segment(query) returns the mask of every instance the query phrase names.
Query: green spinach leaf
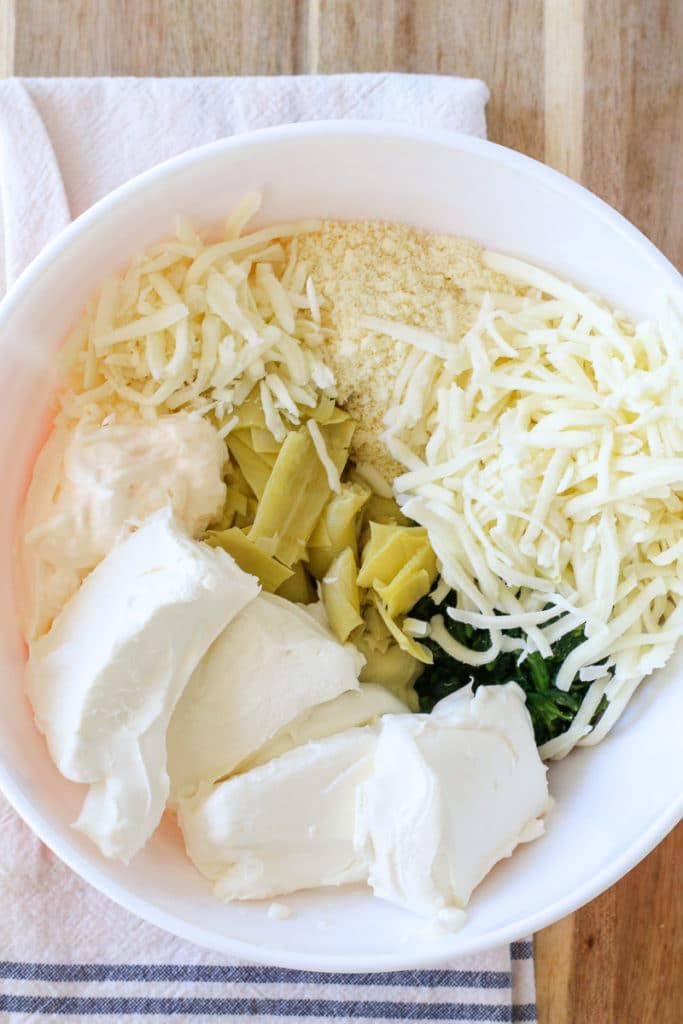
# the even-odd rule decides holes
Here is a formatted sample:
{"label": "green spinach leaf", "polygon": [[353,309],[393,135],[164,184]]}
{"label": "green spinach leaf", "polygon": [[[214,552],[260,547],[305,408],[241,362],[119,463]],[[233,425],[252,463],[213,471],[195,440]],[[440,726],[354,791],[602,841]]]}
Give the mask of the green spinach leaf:
{"label": "green spinach leaf", "polygon": [[[415,685],[422,711],[429,712],[439,700],[472,682],[475,690],[480,686],[516,682],[525,692],[536,741],[539,746],[566,731],[573,720],[591,683],[575,678],[568,692],[561,691],[554,685],[558,672],[569,653],[586,639],[583,626],[567,633],[553,645],[551,657],[545,658],[535,651],[522,660],[518,652],[502,652],[491,662],[483,666],[470,666],[457,661],[429,638],[421,640],[433,652],[434,662],[423,671]],[[424,598],[410,611],[410,617],[429,621],[435,614],[441,614],[449,634],[462,645],[474,651],[486,651],[491,644],[489,631],[453,621],[446,613],[446,607],[456,604],[457,595],[453,591],[437,606],[429,595]],[[604,697],[592,721],[596,722],[608,705]],[[521,637],[524,633],[519,629],[504,630],[507,636]]]}

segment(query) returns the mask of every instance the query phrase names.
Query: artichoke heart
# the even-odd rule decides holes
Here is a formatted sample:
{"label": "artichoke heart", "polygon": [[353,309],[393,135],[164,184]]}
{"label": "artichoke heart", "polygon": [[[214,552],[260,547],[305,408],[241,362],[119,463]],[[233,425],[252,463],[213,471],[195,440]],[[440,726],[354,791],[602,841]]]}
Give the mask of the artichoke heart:
{"label": "artichoke heart", "polygon": [[328,620],[338,640],[343,643],[347,641],[351,633],[358,627],[363,625],[363,620],[360,615],[360,597],[357,581],[357,569],[353,550],[348,546],[334,559],[321,583],[321,594]]}
{"label": "artichoke heart", "polygon": [[250,431],[236,431],[231,432],[227,440],[229,450],[247,483],[259,501],[262,499],[277,456],[268,453],[255,451],[251,445]]}
{"label": "artichoke heart", "polygon": [[238,566],[245,572],[258,577],[264,590],[273,594],[293,575],[292,570],[266,554],[237,527],[232,528],[218,531],[208,531],[204,539],[211,547],[220,547],[233,557]]}
{"label": "artichoke heart", "polygon": [[358,516],[369,497],[368,491],[354,484],[343,484],[341,493],[333,495],[324,508],[320,519],[309,541],[309,569],[317,579],[322,579],[331,564],[345,548],[350,548],[355,562],[357,555],[357,536]]}
{"label": "artichoke heart", "polygon": [[[249,537],[269,555],[290,566],[306,557],[308,543],[323,510],[332,493],[325,468],[319,458],[309,431],[304,429],[288,433],[277,456],[260,499]],[[345,467],[355,424],[348,417],[339,423],[325,424],[320,427],[330,458],[339,472]]]}

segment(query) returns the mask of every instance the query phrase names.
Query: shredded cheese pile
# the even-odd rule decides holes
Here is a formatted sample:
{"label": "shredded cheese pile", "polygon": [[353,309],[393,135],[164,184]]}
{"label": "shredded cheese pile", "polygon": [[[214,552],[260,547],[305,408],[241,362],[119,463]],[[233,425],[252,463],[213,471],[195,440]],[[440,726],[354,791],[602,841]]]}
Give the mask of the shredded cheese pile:
{"label": "shredded cheese pile", "polygon": [[[645,322],[636,326],[595,299],[545,272],[508,257],[485,252],[484,263],[518,283],[518,295],[484,295],[477,320],[461,343],[385,320],[367,320],[366,327],[413,346],[396,384],[385,436],[391,454],[408,470],[393,482],[405,515],[427,528],[446,583],[458,593],[458,609],[448,609],[454,618],[491,631],[491,650],[477,656],[489,662],[514,641],[500,629],[522,627],[526,635],[521,656],[535,650],[548,657],[554,641],[583,624],[586,638],[565,660],[556,682],[567,691],[575,678],[592,682],[570,730],[540,748],[544,757],[562,757],[577,743],[596,744],[616,721],[641,679],[667,661],[683,631],[683,322],[671,302],[663,303],[657,328]],[[603,697],[610,703],[593,729],[590,724]]]}
{"label": "shredded cheese pile", "polygon": [[286,435],[286,422],[299,423],[299,406],[315,408],[321,392],[333,394],[334,378],[320,351],[327,333],[320,325],[320,302],[305,262],[297,259],[296,237],[319,228],[318,220],[279,225],[243,234],[245,226],[261,205],[259,193],[249,193],[227,220],[223,240],[207,245],[184,220],[178,222],[176,239],[156,245],[132,262],[125,275],[108,277],[59,355],[67,386],[59,394],[59,422],[150,419],[182,409],[210,417],[225,437],[238,422],[233,413],[257,384],[270,433],[281,442]]}

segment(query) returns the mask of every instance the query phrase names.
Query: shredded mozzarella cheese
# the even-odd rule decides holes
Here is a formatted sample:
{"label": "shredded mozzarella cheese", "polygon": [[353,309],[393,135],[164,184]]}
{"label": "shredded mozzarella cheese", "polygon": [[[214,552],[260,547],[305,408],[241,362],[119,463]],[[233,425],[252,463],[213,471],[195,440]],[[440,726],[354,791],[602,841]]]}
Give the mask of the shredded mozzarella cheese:
{"label": "shredded mozzarella cheese", "polygon": [[481,666],[489,663],[497,657],[501,650],[501,634],[495,630],[491,629],[491,646],[486,652],[475,651],[459,643],[447,630],[444,624],[442,616],[436,615],[430,620],[429,629],[430,639],[436,643],[447,653],[452,657],[465,664],[472,666]]}
{"label": "shredded mozzarella cheese", "polygon": [[[393,482],[403,513],[426,528],[441,566],[443,584],[459,592],[458,609],[447,609],[453,619],[492,631],[492,649],[500,649],[500,629],[523,627],[526,635],[524,650],[545,655],[563,634],[583,624],[586,638],[566,659],[557,677],[558,688],[569,689],[576,678],[592,683],[569,732],[544,748],[545,757],[562,757],[577,743],[597,742],[611,728],[641,678],[666,661],[683,631],[683,602],[683,432],[679,426],[683,400],[683,321],[671,301],[662,306],[658,325],[634,324],[593,297],[543,271],[508,257],[485,252],[485,265],[510,277],[518,288],[518,299],[482,294],[479,315],[454,355],[451,340],[417,333],[403,325],[366,319],[366,326],[421,350],[395,395],[396,403],[386,418],[385,442],[393,457],[407,469]],[[430,636],[448,649],[453,638],[435,621]],[[611,702],[594,730],[590,724],[603,695]],[[472,665],[471,656],[460,650],[453,656]]]}

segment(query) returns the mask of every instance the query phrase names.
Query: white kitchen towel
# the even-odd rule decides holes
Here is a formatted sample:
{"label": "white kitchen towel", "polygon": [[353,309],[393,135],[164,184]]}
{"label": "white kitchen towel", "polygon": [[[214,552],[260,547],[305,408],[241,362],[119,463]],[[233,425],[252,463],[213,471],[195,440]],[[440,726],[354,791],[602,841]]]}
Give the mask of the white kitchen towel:
{"label": "white kitchen towel", "polygon": [[[182,1021],[291,1019],[296,1020],[453,1020],[469,1022],[535,1021],[532,943],[525,941],[443,965],[440,969],[365,975],[326,975],[233,962],[166,934],[128,914],[80,880],[33,836],[0,796],[0,1020],[143,1020],[152,1016]],[[1,204],[0,285],[9,284],[54,234],[108,191],[160,161],[201,144],[248,129],[301,120],[339,118],[383,119],[485,135],[486,86],[480,81],[438,76],[372,74],[272,78],[8,80],[0,83],[0,190]]]}
{"label": "white kitchen towel", "polygon": [[485,108],[489,92],[482,81],[449,77],[391,74],[172,79],[117,78],[9,80],[0,84],[0,169],[6,284],[10,283],[58,230],[114,188],[152,166],[196,146],[251,129],[298,121],[340,118],[383,119],[419,126],[427,125],[486,136]]}

